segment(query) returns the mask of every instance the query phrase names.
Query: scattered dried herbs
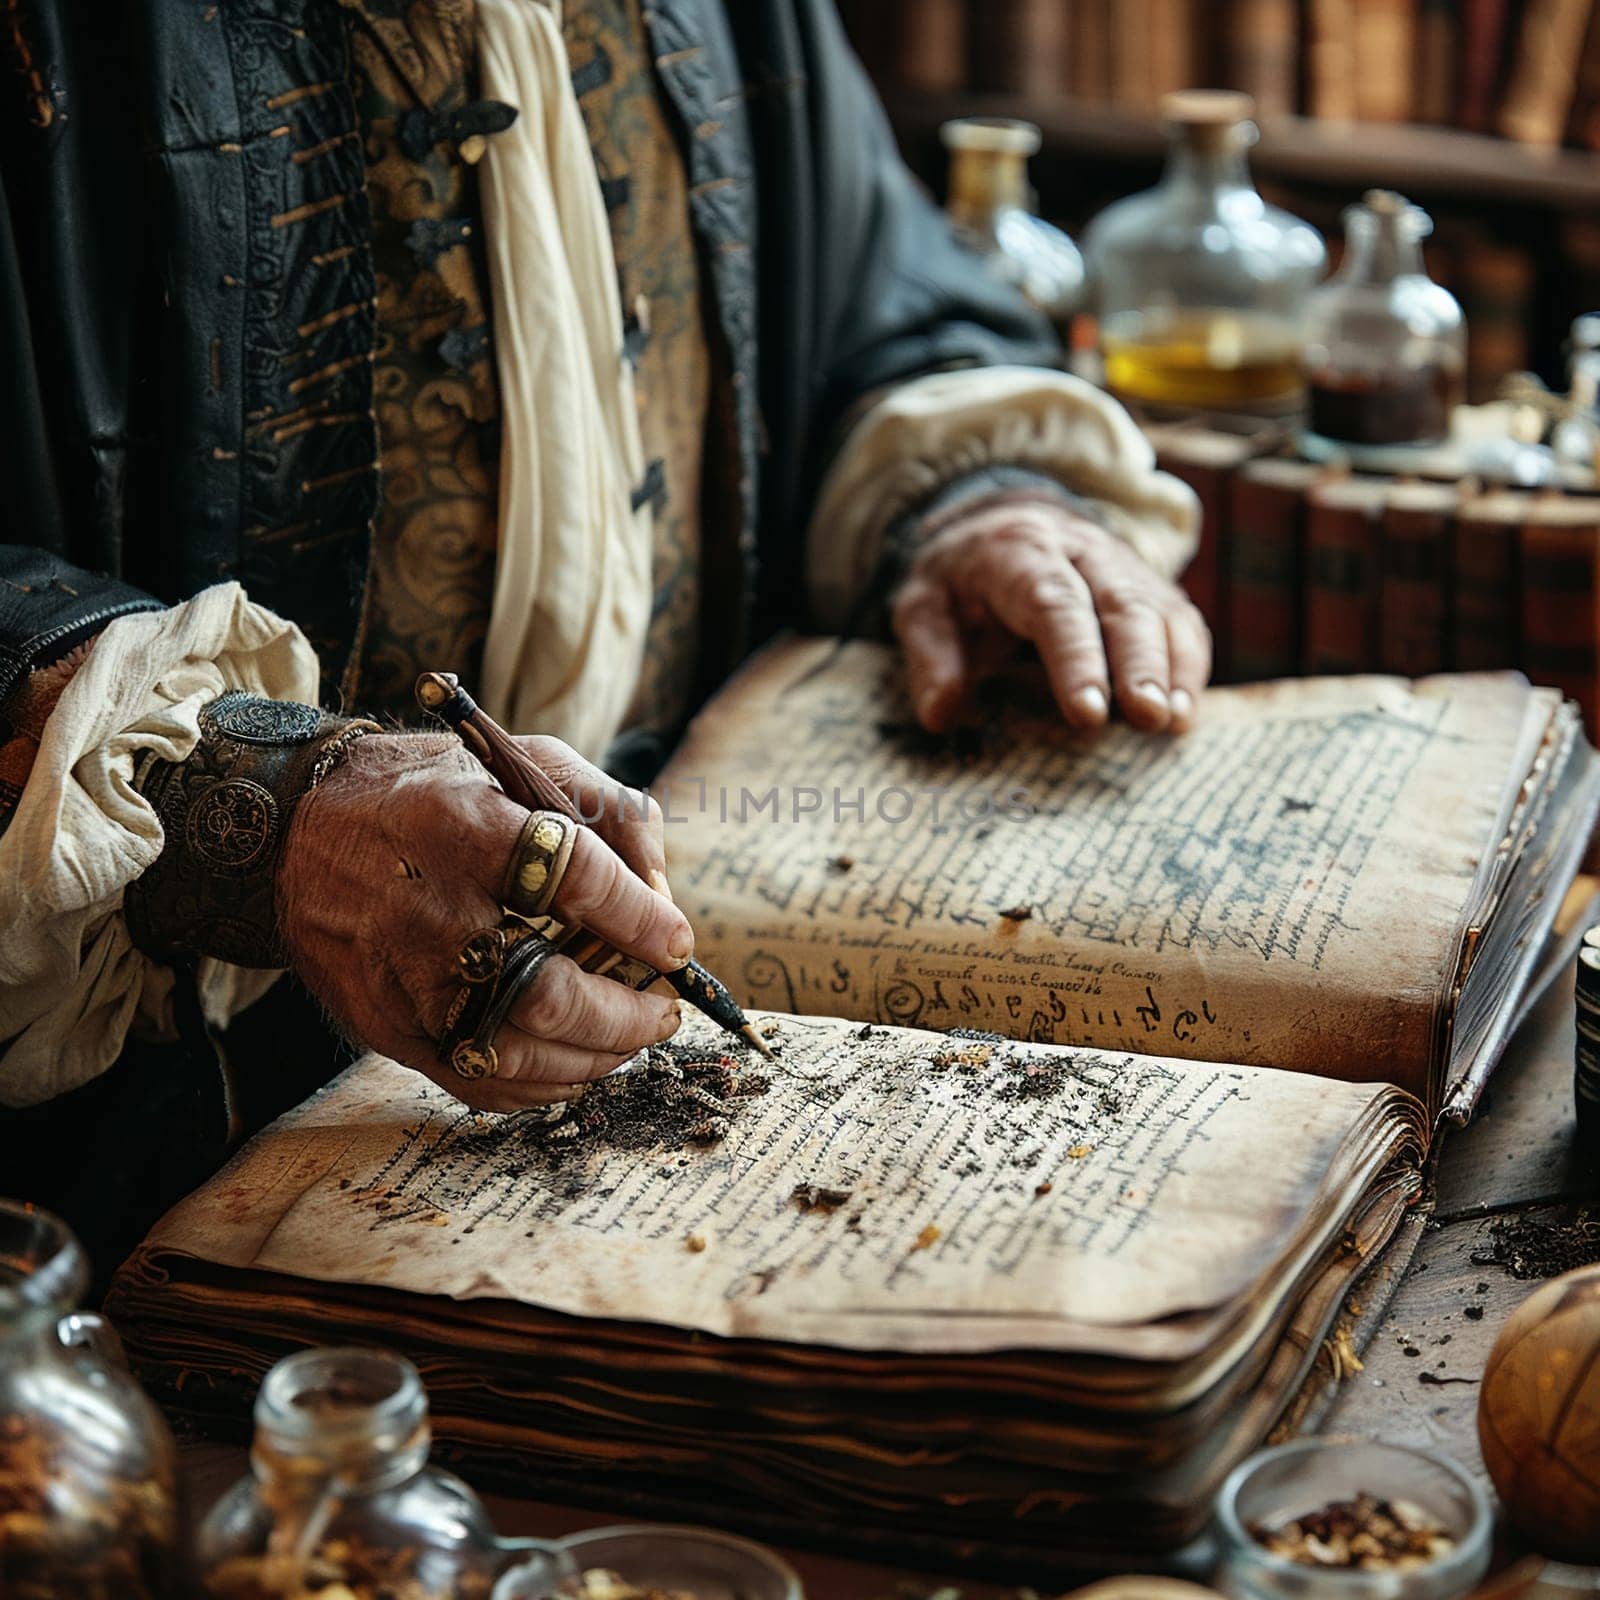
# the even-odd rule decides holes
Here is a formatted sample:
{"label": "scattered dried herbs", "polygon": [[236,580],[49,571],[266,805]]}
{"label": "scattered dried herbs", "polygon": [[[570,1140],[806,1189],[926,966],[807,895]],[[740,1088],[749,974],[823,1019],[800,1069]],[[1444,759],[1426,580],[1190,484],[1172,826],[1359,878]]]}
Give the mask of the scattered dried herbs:
{"label": "scattered dried herbs", "polygon": [[792,1192],[791,1199],[803,1213],[818,1213],[829,1215],[847,1203],[852,1197],[852,1190],[824,1186],[808,1183],[800,1183]]}
{"label": "scattered dried herbs", "polygon": [[1528,1215],[1499,1218],[1491,1224],[1488,1247],[1471,1255],[1472,1264],[1501,1266],[1516,1280],[1549,1279],[1579,1267],[1600,1263],[1600,1207],[1585,1205],[1560,1221]]}
{"label": "scattered dried herbs", "polygon": [[720,1143],[745,1102],[768,1092],[771,1080],[758,1073],[744,1071],[737,1056],[669,1043],[651,1048],[636,1065],[593,1083],[562,1117],[541,1134],[539,1142],[556,1147],[602,1147],[631,1152]]}
{"label": "scattered dried herbs", "polygon": [[1407,1570],[1425,1565],[1453,1551],[1456,1541],[1428,1512],[1410,1502],[1363,1494],[1352,1500],[1336,1502],[1276,1526],[1252,1525],[1250,1534],[1273,1555],[1307,1566],[1370,1570]]}

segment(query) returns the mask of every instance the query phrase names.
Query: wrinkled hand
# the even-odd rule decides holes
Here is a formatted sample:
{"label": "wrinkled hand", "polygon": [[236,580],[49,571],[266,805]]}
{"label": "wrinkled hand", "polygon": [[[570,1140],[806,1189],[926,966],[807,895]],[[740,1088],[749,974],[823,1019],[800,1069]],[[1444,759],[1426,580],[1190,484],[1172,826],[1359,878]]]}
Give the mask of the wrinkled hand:
{"label": "wrinkled hand", "polygon": [[1156,573],[1123,541],[1061,504],[1010,499],[980,506],[936,532],[919,551],[891,601],[891,623],[904,651],[915,715],[928,731],[946,732],[963,717],[978,679],[1014,658],[1024,641],[1037,651],[1060,711],[1071,726],[1090,729],[1107,721],[1113,696],[1125,719],[1139,730],[1181,732],[1191,726],[1197,697],[1211,672],[1211,636],[1200,614],[1177,587]]}
{"label": "wrinkled hand", "polygon": [[[585,973],[563,955],[549,959],[512,1010],[495,1041],[498,1076],[466,1081],[440,1060],[436,1048],[448,1004],[460,986],[455,954],[468,935],[500,920],[499,895],[526,811],[509,800],[450,735],[373,734],[355,743],[348,758],[299,807],[278,873],[280,917],[296,971],[344,1027],[362,1043],[424,1073],[478,1109],[503,1111],[564,1098],[679,1026],[679,1001]],[[655,803],[619,786],[556,739],[525,739],[527,749],[595,825],[580,832],[553,911],[664,971],[681,966],[693,952],[691,927],[667,896],[661,813]]]}

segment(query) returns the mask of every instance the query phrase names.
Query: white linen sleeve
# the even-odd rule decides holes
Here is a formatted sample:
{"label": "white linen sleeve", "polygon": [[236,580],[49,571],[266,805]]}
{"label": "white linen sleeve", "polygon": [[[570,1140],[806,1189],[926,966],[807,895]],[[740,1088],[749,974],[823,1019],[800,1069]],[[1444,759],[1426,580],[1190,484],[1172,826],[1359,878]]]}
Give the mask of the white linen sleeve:
{"label": "white linen sleeve", "polygon": [[[172,974],[134,949],[121,913],[123,890],[160,855],[164,833],[154,810],[133,787],[136,762],[147,752],[181,762],[199,741],[199,711],[229,688],[274,698],[316,702],[320,677],[315,653],[296,627],[248,601],[237,583],[212,588],[169,610],[125,616],[108,624],[66,687],[45,726],[36,759],[0,848],[0,1103],[21,1108],[88,1083],[114,1062],[135,1019],[159,1032],[167,1026]],[[200,1001],[209,1021],[220,1025],[263,994],[278,974],[245,970],[207,959],[199,968]]]}
{"label": "white linen sleeve", "polygon": [[1189,486],[1156,468],[1153,447],[1118,402],[1081,379],[1045,368],[995,367],[941,372],[894,388],[868,408],[847,435],[822,484],[808,533],[807,576],[812,620],[823,629],[839,630],[878,569],[886,532],[893,522],[967,472],[995,466],[1023,466],[1053,478],[1070,491],[1096,501],[1099,519],[1165,577],[1176,578],[1198,544],[1200,507]]}

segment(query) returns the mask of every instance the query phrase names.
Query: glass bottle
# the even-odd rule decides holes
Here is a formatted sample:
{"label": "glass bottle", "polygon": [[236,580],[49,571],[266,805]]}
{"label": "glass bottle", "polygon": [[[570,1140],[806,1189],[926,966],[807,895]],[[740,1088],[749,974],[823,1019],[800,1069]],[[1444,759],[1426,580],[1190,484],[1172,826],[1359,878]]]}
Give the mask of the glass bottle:
{"label": "glass bottle", "polygon": [[250,1474],[225,1495],[206,1518],[196,1543],[199,1592],[210,1600],[276,1600],[324,1591],[363,1600],[400,1593],[410,1600],[492,1600],[498,1578],[515,1566],[525,1593],[568,1594],[577,1571],[570,1558],[541,1541],[496,1539],[482,1504],[464,1482],[427,1465],[431,1436],[426,1393],[416,1369],[405,1359],[379,1350],[333,1348],[306,1350],[282,1360],[270,1371],[257,1397]]}
{"label": "glass bottle", "polygon": [[1420,246],[1432,227],[1428,215],[1392,191],[1374,190],[1346,211],[1346,253],[1338,273],[1309,297],[1305,326],[1310,442],[1327,441],[1340,446],[1420,446],[1440,443],[1449,436],[1453,414],[1463,394],[1466,353],[1465,321],[1458,301],[1427,275]]}
{"label": "glass bottle", "polygon": [[1310,225],[1263,201],[1250,177],[1246,154],[1257,138],[1250,96],[1225,91],[1186,91],[1165,96],[1161,104],[1170,139],[1168,163],[1159,186],[1111,205],[1095,219],[1086,238],[1107,386],[1126,399],[1171,407],[1227,410],[1282,409],[1302,397],[1299,323],[1306,296],[1325,270],[1326,254],[1321,235]]}
{"label": "glass bottle", "polygon": [[1065,343],[1073,316],[1082,306],[1086,275],[1082,256],[1069,236],[1032,213],[1026,162],[1040,149],[1040,129],[1025,121],[996,118],[965,118],[944,123],[940,138],[950,154],[948,209],[960,239],[992,260],[992,267],[1050,317]]}
{"label": "glass bottle", "polygon": [[154,1600],[179,1592],[175,1448],[164,1421],[128,1373],[116,1337],[99,1317],[71,1309],[87,1290],[88,1262],[73,1233],[55,1216],[18,1202],[0,1200],[0,1594],[8,1600]]}
{"label": "glass bottle", "polygon": [[1569,385],[1565,413],[1552,432],[1551,447],[1563,462],[1591,473],[1600,472],[1600,314],[1589,313],[1577,317],[1571,326],[1568,354],[1568,373]]}

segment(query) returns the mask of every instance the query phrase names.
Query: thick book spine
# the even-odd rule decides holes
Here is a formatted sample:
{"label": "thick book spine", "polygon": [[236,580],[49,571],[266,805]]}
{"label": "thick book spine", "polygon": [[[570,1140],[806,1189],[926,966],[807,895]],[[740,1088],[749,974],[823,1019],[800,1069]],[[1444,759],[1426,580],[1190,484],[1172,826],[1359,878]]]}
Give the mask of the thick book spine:
{"label": "thick book spine", "polygon": [[1518,667],[1520,659],[1520,510],[1467,506],[1457,520],[1452,531],[1452,580],[1450,590],[1450,656],[1452,668],[1458,671],[1494,670]]}
{"label": "thick book spine", "polygon": [[1383,514],[1379,614],[1378,668],[1384,672],[1413,678],[1450,669],[1449,576],[1455,492],[1446,488],[1397,486],[1389,495]]}
{"label": "thick book spine", "polygon": [[1600,708],[1600,508],[1595,507],[1595,520],[1587,525],[1549,525],[1532,516],[1521,528],[1521,616],[1523,669],[1535,684],[1554,686],[1579,704],[1590,739],[1595,739]]}
{"label": "thick book spine", "polygon": [[968,43],[968,0],[900,0],[898,36],[898,78],[906,87],[933,92],[959,91],[969,86],[970,66]]}
{"label": "thick book spine", "polygon": [[1447,125],[1452,123],[1456,114],[1459,79],[1459,39],[1458,8],[1454,0],[1422,0],[1417,22],[1415,119],[1425,123]]}
{"label": "thick book spine", "polygon": [[1304,494],[1315,473],[1297,463],[1264,461],[1248,464],[1233,478],[1228,507],[1228,537],[1225,552],[1226,595],[1225,614],[1230,656],[1230,681],[1254,681],[1293,675],[1300,665],[1299,623]]}
{"label": "thick book spine", "polygon": [[1413,114],[1413,87],[1417,0],[1354,0],[1354,81],[1357,118],[1365,121],[1406,122]]}
{"label": "thick book spine", "polygon": [[1044,96],[1059,94],[1064,87],[1068,57],[1068,15],[1060,0],[984,0],[974,17],[971,39],[976,86],[985,90]]}
{"label": "thick book spine", "polygon": [[1176,449],[1169,450],[1157,445],[1157,466],[1191,486],[1201,505],[1200,535],[1196,553],[1180,578],[1183,589],[1204,618],[1213,636],[1213,676],[1218,682],[1227,681],[1229,667],[1224,609],[1225,554],[1231,469],[1227,464],[1196,460]]}
{"label": "thick book spine", "polygon": [[1301,664],[1306,675],[1344,674],[1370,670],[1376,664],[1380,590],[1381,493],[1364,484],[1334,484],[1312,488],[1307,495],[1305,518],[1305,608]]}
{"label": "thick book spine", "polygon": [[1553,147],[1561,143],[1575,97],[1577,72],[1594,0],[1530,0],[1523,17],[1516,55],[1500,117],[1501,132],[1522,143]]}
{"label": "thick book spine", "polygon": [[1492,128],[1502,72],[1502,52],[1509,19],[1509,0],[1461,0],[1461,32],[1460,95],[1458,109],[1458,124],[1469,131],[1486,132]]}
{"label": "thick book spine", "polygon": [[1101,103],[1110,99],[1112,84],[1112,62],[1110,0],[1074,0],[1067,17],[1068,37],[1067,88],[1073,99],[1087,103]]}
{"label": "thick book spine", "polygon": [[1309,0],[1307,19],[1309,38],[1306,60],[1306,87],[1307,109],[1313,117],[1330,120],[1353,120],[1356,114],[1354,57],[1355,43],[1354,0]]}
{"label": "thick book spine", "polygon": [[1600,4],[1592,10],[1585,38],[1579,54],[1573,100],[1566,130],[1566,142],[1572,145],[1600,150]]}
{"label": "thick book spine", "polygon": [[1230,0],[1224,33],[1226,70],[1232,87],[1253,95],[1259,114],[1270,117],[1294,111],[1298,85],[1298,8],[1295,0]]}

